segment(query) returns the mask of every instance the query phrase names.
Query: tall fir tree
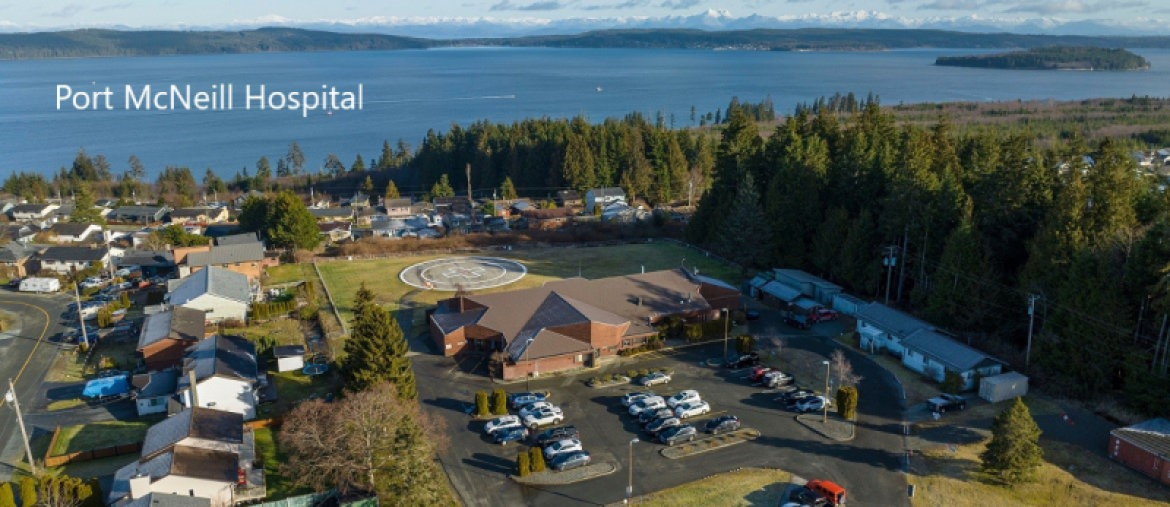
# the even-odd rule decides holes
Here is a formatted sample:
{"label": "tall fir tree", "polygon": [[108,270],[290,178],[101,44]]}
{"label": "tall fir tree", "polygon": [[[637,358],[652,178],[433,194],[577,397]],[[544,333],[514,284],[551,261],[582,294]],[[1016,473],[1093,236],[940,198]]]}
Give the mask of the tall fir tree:
{"label": "tall fir tree", "polygon": [[69,223],[94,224],[105,224],[105,220],[94,204],[94,199],[89,184],[85,182],[81,182],[75,187],[74,202],[74,209],[69,218]]}
{"label": "tall fir tree", "polygon": [[517,192],[511,178],[506,176],[500,188],[500,198],[506,200],[514,200],[518,198]]}
{"label": "tall fir tree", "polygon": [[1009,484],[1015,484],[1031,480],[1037,467],[1042,463],[1043,451],[1038,442],[1041,432],[1021,396],[1017,397],[1011,405],[995,418],[992,427],[992,437],[986,449],[981,455],[981,469],[986,472]]}
{"label": "tall fir tree", "polygon": [[387,185],[384,196],[386,200],[396,199],[400,198],[400,194],[398,189],[394,181],[390,180]]}
{"label": "tall fir tree", "polygon": [[760,205],[759,195],[756,190],[751,173],[744,173],[744,179],[738,186],[737,193],[726,219],[719,229],[716,246],[719,252],[746,268],[755,268],[762,267],[768,262],[766,251],[758,246],[769,244],[771,233]]}
{"label": "tall fir tree", "polygon": [[397,387],[400,398],[417,399],[417,393],[413,371],[406,355],[408,347],[405,337],[398,323],[391,313],[374,302],[374,295],[363,282],[355,297],[354,322],[345,345],[346,357],[342,369],[348,390],[360,391],[383,381],[390,381]]}

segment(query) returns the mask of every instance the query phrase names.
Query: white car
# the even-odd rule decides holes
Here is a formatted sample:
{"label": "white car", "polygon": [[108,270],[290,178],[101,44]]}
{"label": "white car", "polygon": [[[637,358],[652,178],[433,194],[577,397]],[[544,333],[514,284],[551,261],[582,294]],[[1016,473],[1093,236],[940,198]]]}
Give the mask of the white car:
{"label": "white car", "polygon": [[485,426],[484,431],[489,435],[504,429],[517,428],[522,426],[520,418],[514,415],[507,415],[489,421]]}
{"label": "white car", "polygon": [[560,424],[563,420],[563,413],[561,409],[556,407],[551,407],[539,410],[522,417],[523,422],[526,427],[533,428],[550,424]]}
{"label": "white car", "polygon": [[142,267],[134,265],[129,266],[125,266],[117,270],[115,273],[116,276],[125,277],[136,271],[140,271]]}
{"label": "white car", "polygon": [[103,281],[101,278],[95,277],[91,277],[84,280],[80,285],[83,289],[89,289],[99,287],[102,285]]}
{"label": "white car", "polygon": [[685,390],[671,397],[667,401],[667,405],[672,409],[684,403],[693,403],[701,401],[699,393],[694,390]]}
{"label": "white car", "polygon": [[652,410],[657,410],[666,407],[666,402],[661,396],[653,396],[638,400],[629,407],[629,414],[635,416],[640,415],[643,411]]}
{"label": "white car", "polygon": [[648,387],[659,384],[667,384],[672,380],[671,376],[663,372],[655,372],[640,378],[640,383],[644,386]]}
{"label": "white car", "polygon": [[623,396],[621,401],[623,406],[629,407],[639,400],[646,398],[656,396],[651,392],[630,392]]}
{"label": "white car", "polygon": [[797,403],[796,408],[797,412],[803,413],[822,410],[827,406],[832,406],[832,402],[829,398],[822,396],[815,396],[804,399]]}
{"label": "white car", "polygon": [[520,408],[518,412],[519,417],[522,419],[536,412],[546,409],[555,408],[552,404],[548,402],[541,401],[526,405]]}
{"label": "white car", "polygon": [[583,450],[582,444],[579,439],[574,438],[572,439],[566,439],[555,442],[545,447],[543,452],[546,459],[548,459],[561,454]]}
{"label": "white car", "polygon": [[710,412],[710,407],[708,403],[704,401],[685,403],[680,405],[675,408],[675,413],[678,418],[682,419],[702,415]]}

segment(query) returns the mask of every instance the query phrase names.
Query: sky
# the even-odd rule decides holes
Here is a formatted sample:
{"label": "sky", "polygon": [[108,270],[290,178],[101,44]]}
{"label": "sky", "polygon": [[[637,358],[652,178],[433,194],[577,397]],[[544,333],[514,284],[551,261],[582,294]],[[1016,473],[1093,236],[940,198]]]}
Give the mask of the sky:
{"label": "sky", "polygon": [[63,27],[125,25],[132,27],[179,25],[216,27],[267,19],[286,19],[298,21],[351,20],[376,17],[473,17],[554,19],[592,17],[696,15],[708,9],[724,9],[736,16],[755,14],[772,16],[828,13],[836,11],[878,11],[889,15],[916,18],[970,16],[1005,18],[1053,17],[1070,20],[1127,21],[1137,18],[1166,17],[1170,12],[1170,0],[390,0],[376,1],[344,0],[49,0],[0,0],[0,25],[38,27]]}

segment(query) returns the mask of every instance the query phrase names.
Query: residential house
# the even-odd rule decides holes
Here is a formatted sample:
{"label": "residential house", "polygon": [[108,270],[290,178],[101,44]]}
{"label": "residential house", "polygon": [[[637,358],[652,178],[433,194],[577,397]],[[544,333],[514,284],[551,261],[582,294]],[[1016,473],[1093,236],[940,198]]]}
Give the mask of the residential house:
{"label": "residential house", "polygon": [[387,199],[384,204],[387,216],[391,218],[403,218],[408,217],[414,214],[412,207],[412,199],[408,197],[403,198]]}
{"label": "residential house", "polygon": [[23,204],[27,202],[26,200],[22,199],[0,199],[0,213],[9,214],[10,210],[19,204]]}
{"label": "residential house", "polygon": [[171,223],[180,224],[206,224],[223,222],[228,219],[228,212],[226,207],[193,207],[191,208],[181,208],[170,212],[169,216]]}
{"label": "residential house", "polygon": [[102,228],[99,224],[89,224],[60,222],[47,229],[51,236],[51,241],[58,243],[72,243],[83,242],[90,239],[95,238],[101,234]]}
{"label": "residential house", "polygon": [[176,271],[175,252],[166,250],[127,250],[114,262],[118,266],[139,266],[146,276],[172,276]]}
{"label": "residential house", "polygon": [[1157,481],[1163,485],[1170,485],[1170,421],[1163,418],[1155,418],[1134,425],[1111,430],[1107,450],[1109,457]]}
{"label": "residential house", "polygon": [[136,350],[142,363],[148,371],[158,371],[179,366],[187,349],[206,336],[206,314],[201,310],[182,307],[175,307],[168,310],[146,316],[141,327]]}
{"label": "residential house", "polygon": [[342,201],[343,206],[347,206],[353,208],[364,208],[370,206],[370,197],[366,193],[358,192],[350,198]]}
{"label": "residential house", "polygon": [[30,274],[29,261],[35,254],[35,250],[18,242],[10,242],[0,246],[0,268],[3,272],[3,275],[9,278],[24,278]]}
{"label": "residential house", "polygon": [[696,323],[718,317],[722,309],[737,307],[739,291],[724,283],[714,284],[683,269],[670,270],[591,280],[575,278],[551,282],[536,288],[450,298],[440,302],[430,318],[431,337],[447,357],[467,351],[504,350],[509,356],[502,375],[506,379],[593,365],[602,358],[612,358],[622,349],[643,345],[648,337],[657,335],[654,324],[671,317],[679,317]]}
{"label": "residential house", "polygon": [[351,229],[352,224],[348,222],[327,222],[318,224],[318,229],[327,242],[334,243],[346,240],[352,238]]}
{"label": "residential house", "polygon": [[20,204],[11,208],[9,211],[11,218],[16,221],[37,222],[46,221],[59,206],[52,204]]}
{"label": "residential house", "polygon": [[246,200],[250,197],[260,198],[264,198],[266,195],[262,192],[253,189],[248,192],[244,194],[239,196],[233,200],[234,205],[238,207],[242,206]]}
{"label": "residential house", "polygon": [[204,227],[203,235],[207,237],[217,238],[238,233],[239,228],[238,224],[210,224]]}
{"label": "residential house", "polygon": [[599,206],[603,208],[609,205],[619,202],[626,202],[626,195],[622,189],[618,187],[608,187],[604,188],[595,188],[587,191],[585,197],[585,210],[592,213],[595,208]]}
{"label": "residential house", "polygon": [[556,201],[559,207],[578,208],[583,206],[584,202],[577,190],[561,190],[556,192]]}
{"label": "residential house", "polygon": [[215,238],[215,245],[220,246],[248,244],[261,243],[261,247],[263,245],[256,232],[246,232],[222,236]]}
{"label": "residential house", "polygon": [[947,373],[959,374],[963,381],[963,390],[974,389],[979,378],[996,375],[1002,372],[1003,363],[975,349],[957,341],[932,329],[923,328],[912,333],[901,341],[904,352],[902,356],[903,365],[914,371],[927,376],[939,382],[943,382]]}
{"label": "residential house", "polygon": [[205,311],[207,321],[215,323],[230,319],[242,322],[246,321],[249,305],[252,300],[249,281],[246,275],[215,266],[209,266],[179,281],[176,287],[167,295],[172,306],[190,308]]}
{"label": "residential house", "polygon": [[915,332],[924,329],[933,330],[934,326],[905,313],[875,302],[871,302],[857,310],[856,317],[857,322],[856,327],[859,337],[861,348],[872,353],[885,350],[901,358],[903,351],[902,341]]}
{"label": "residential house", "polygon": [[369,227],[373,221],[387,218],[387,215],[378,210],[378,208],[373,206],[358,208],[355,214],[355,221],[359,227]]}
{"label": "residential house", "polygon": [[439,226],[423,214],[405,219],[394,219],[376,220],[371,223],[371,236],[395,239],[413,237],[436,237],[440,235],[435,228]]}
{"label": "residential house", "polygon": [[550,209],[531,209],[521,213],[527,224],[528,228],[540,230],[551,230],[563,228],[572,224],[573,218],[576,214],[574,210],[570,208],[554,208]]}
{"label": "residential house", "polygon": [[[71,217],[75,209],[75,205],[71,203],[66,204],[62,204],[52,213],[51,218],[54,222],[67,222]],[[104,207],[95,205],[95,208],[101,217],[106,217],[111,211],[111,209]]]}
{"label": "residential house", "polygon": [[95,200],[95,206],[100,208],[104,208],[109,210],[117,206],[117,200],[105,198]]}
{"label": "residential house", "polygon": [[498,217],[490,217],[484,220],[484,227],[486,231],[494,233],[497,232],[506,232],[510,230],[508,222],[504,218],[496,216]]}
{"label": "residential house", "polygon": [[32,242],[37,234],[43,231],[39,226],[31,224],[24,224],[14,223],[12,224],[0,224],[0,235],[13,242],[28,243]]}
{"label": "residential house", "polygon": [[160,413],[167,413],[169,402],[175,397],[179,369],[167,369],[165,370],[134,375],[131,379],[133,396],[136,401],[137,412],[140,417]]}
{"label": "residential house", "polygon": [[457,196],[451,197],[434,198],[432,203],[436,212],[446,215],[458,214],[461,215],[470,215],[475,207],[474,203],[470,202],[466,196]]}
{"label": "residential house", "polygon": [[194,251],[186,254],[185,265],[180,268],[180,274],[184,275],[198,271],[208,266],[217,266],[247,276],[249,282],[258,280],[262,274],[265,266],[278,260],[267,261],[263,244],[255,240],[254,235],[250,242],[238,242],[232,241],[212,246],[206,251]]}
{"label": "residential house", "polygon": [[[235,413],[198,407],[185,410],[149,428],[142,442],[141,458],[116,471],[104,504],[114,507],[152,507],[210,505],[227,506],[255,500],[252,490],[265,487],[262,470],[254,470],[255,452],[254,434],[245,428],[242,417]],[[186,498],[179,503],[163,503],[169,496]],[[209,504],[190,502],[192,498],[209,499]]]}
{"label": "residential house", "polygon": [[[182,373],[179,378],[177,387],[180,403],[187,408],[197,401],[197,407],[204,407],[241,414],[246,421],[254,418],[257,402],[257,391],[261,383],[260,374],[257,362],[255,345],[244,337],[217,335],[198,342],[189,349],[184,359]],[[191,398],[190,373],[194,372],[196,386],[194,403]]]}
{"label": "residential house", "polygon": [[142,224],[159,224],[171,209],[165,206],[122,206],[111,211],[107,218],[111,222]]}
{"label": "residential house", "polygon": [[104,246],[98,247],[76,246],[54,246],[46,249],[35,257],[41,270],[53,271],[58,274],[65,275],[93,267],[96,263],[100,263],[104,266],[109,266],[110,260],[110,250]]}
{"label": "residential house", "polygon": [[325,208],[309,209],[309,211],[319,222],[350,221],[354,219],[354,210],[350,208]]}

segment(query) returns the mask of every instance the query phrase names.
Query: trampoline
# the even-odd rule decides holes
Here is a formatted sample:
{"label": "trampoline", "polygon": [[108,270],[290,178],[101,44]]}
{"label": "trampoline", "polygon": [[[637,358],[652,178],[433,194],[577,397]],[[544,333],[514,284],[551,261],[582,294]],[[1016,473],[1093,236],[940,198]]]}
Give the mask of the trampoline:
{"label": "trampoline", "polygon": [[324,364],[310,364],[305,366],[303,370],[303,374],[310,376],[315,376],[320,375],[324,373],[328,370],[328,365]]}

